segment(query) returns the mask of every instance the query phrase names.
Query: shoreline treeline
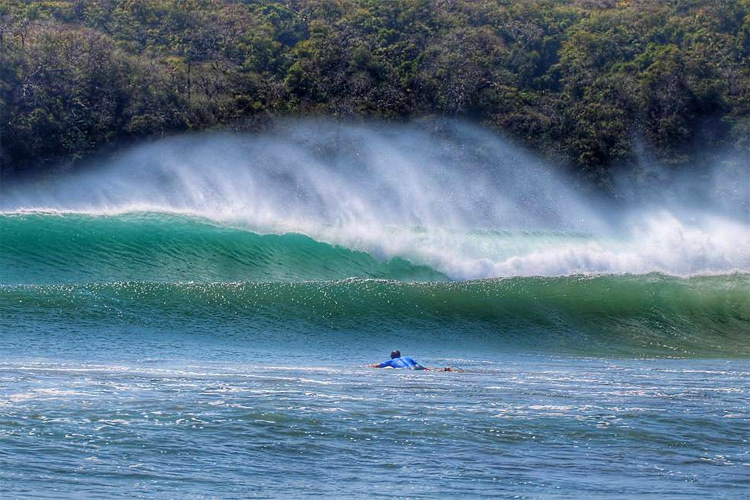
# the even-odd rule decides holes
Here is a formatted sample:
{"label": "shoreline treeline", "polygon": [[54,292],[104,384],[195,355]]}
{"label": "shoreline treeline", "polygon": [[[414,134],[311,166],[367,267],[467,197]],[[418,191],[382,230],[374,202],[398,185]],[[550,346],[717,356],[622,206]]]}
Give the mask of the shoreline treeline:
{"label": "shoreline treeline", "polygon": [[106,147],[140,139],[205,129],[258,130],[279,117],[321,115],[352,119],[359,117],[400,120],[439,115],[476,120],[520,143],[596,179],[605,179],[613,166],[630,162],[643,151],[676,168],[692,164],[707,149],[750,154],[750,0],[394,0],[385,2],[377,0],[155,0],[39,1],[7,0],[0,5],[0,170],[5,175],[43,171],[54,165],[68,165]]}

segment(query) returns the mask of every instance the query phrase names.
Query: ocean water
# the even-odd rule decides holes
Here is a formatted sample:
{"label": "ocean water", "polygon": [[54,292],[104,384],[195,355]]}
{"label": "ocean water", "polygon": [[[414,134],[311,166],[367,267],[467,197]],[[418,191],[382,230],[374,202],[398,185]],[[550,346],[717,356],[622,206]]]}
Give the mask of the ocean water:
{"label": "ocean water", "polygon": [[[3,497],[134,496],[219,497],[337,495],[344,489],[351,495],[444,496],[716,495],[742,496],[750,485],[750,362],[750,275],[741,273],[683,278],[658,274],[499,278],[458,282],[435,270],[398,259],[386,261],[299,235],[264,236],[182,216],[149,214],[102,216],[32,213],[0,216],[0,340],[0,487]],[[365,368],[397,347],[431,367],[453,366],[457,372],[398,372]]]}
{"label": "ocean water", "polygon": [[67,362],[4,362],[0,365],[3,497],[84,497],[150,496],[215,497],[339,495],[370,496],[515,496],[745,497],[750,481],[748,390],[748,363],[728,360],[636,360],[500,355],[491,360],[436,358],[427,354],[428,361],[449,361],[467,368],[463,373],[424,373],[365,370],[352,361],[340,366],[318,361],[306,366],[269,362],[253,364],[199,361],[119,363]]}
{"label": "ocean water", "polygon": [[[392,135],[378,130],[304,125],[276,137],[190,137],[138,148],[106,167],[1,187],[0,194],[0,498],[143,497],[213,498],[338,496],[479,497],[744,497],[750,489],[750,232],[742,192],[712,188],[690,208],[661,197],[658,204],[604,205],[582,194],[547,167],[484,132],[458,125],[437,139],[406,128]],[[453,366],[454,372],[408,372],[367,368],[396,348],[431,367]],[[345,153],[330,156],[331,136]]]}

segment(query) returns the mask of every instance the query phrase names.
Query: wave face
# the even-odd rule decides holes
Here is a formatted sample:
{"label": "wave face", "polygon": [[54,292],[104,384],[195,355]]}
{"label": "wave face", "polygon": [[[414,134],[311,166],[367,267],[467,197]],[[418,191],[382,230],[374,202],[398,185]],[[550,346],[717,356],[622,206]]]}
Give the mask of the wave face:
{"label": "wave face", "polygon": [[12,284],[29,283],[67,283],[125,281],[183,282],[336,280],[352,277],[403,280],[438,280],[447,278],[427,266],[416,265],[399,258],[381,261],[366,253],[322,243],[300,234],[266,235],[214,224],[205,220],[173,215],[139,213],[114,216],[95,216],[76,214],[59,215],[37,214],[0,215],[0,239],[2,246],[0,257],[0,283]]}
{"label": "wave face", "polygon": [[[741,169],[704,177],[704,193],[691,186],[614,204],[584,194],[552,168],[482,130],[452,123],[432,134],[410,128],[350,127],[316,123],[295,125],[266,136],[205,136],[173,139],[137,148],[108,165],[75,174],[1,187],[0,210],[0,324],[3,332],[44,336],[66,331],[117,331],[148,328],[163,332],[206,331],[278,339],[294,336],[335,343],[347,339],[407,338],[487,348],[545,349],[590,354],[705,356],[750,356],[750,218],[745,191]],[[689,202],[674,193],[691,192]]]}
{"label": "wave face", "polygon": [[56,285],[5,285],[0,288],[4,328],[10,329],[31,321],[37,325],[49,323],[142,327],[146,325],[158,331],[214,331],[278,337],[279,342],[289,335],[303,335],[323,341],[332,334],[344,342],[353,342],[352,336],[396,336],[417,338],[422,343],[451,340],[465,345],[480,344],[498,348],[546,349],[561,353],[661,355],[678,356],[749,356],[750,348],[747,338],[750,321],[750,274],[682,279],[658,275],[539,278],[511,278],[481,281],[405,283],[400,281],[351,279],[338,281],[203,283],[159,283],[129,282]]}

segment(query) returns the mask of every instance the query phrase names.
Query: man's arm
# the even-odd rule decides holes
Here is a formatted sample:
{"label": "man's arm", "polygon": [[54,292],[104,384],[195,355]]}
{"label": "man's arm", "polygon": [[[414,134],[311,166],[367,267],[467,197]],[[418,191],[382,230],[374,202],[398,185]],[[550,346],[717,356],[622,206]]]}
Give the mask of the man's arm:
{"label": "man's arm", "polygon": [[389,360],[388,361],[376,364],[369,365],[370,367],[375,368],[383,368],[392,366],[391,362],[393,361]]}

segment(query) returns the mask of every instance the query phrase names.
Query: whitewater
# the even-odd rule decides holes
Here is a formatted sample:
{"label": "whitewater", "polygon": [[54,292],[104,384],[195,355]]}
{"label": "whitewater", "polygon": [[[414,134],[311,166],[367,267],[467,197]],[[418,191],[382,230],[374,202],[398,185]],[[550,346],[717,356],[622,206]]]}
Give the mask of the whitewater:
{"label": "whitewater", "polygon": [[[10,182],[0,186],[0,476],[2,496],[82,496],[226,497],[332,495],[345,483],[353,496],[391,495],[394,481],[405,496],[581,496],[737,495],[750,485],[748,390],[750,341],[750,181],[741,161],[733,158],[686,176],[649,162],[614,176],[606,194],[480,127],[456,122],[398,125],[292,121],[264,134],[202,134],[169,138],[143,145],[76,171]],[[456,373],[398,373],[364,368],[396,347],[430,366],[454,366]]]}
{"label": "whitewater", "polygon": [[591,192],[582,192],[552,167],[480,128],[448,122],[437,135],[411,127],[359,127],[316,122],[289,126],[272,135],[242,137],[222,135],[174,138],[134,149],[108,165],[75,175],[5,189],[0,205],[4,214],[31,212],[67,214],[110,215],[133,213],[181,214],[263,234],[302,234],[321,242],[369,253],[380,261],[398,257],[427,265],[457,280],[510,276],[565,275],[580,273],[637,273],[660,272],[677,276],[750,270],[749,187],[746,173],[724,169],[700,177],[700,193],[681,186],[679,179],[666,186],[643,184],[638,189],[657,192],[650,200],[643,193],[619,203],[617,197],[604,199]]}

